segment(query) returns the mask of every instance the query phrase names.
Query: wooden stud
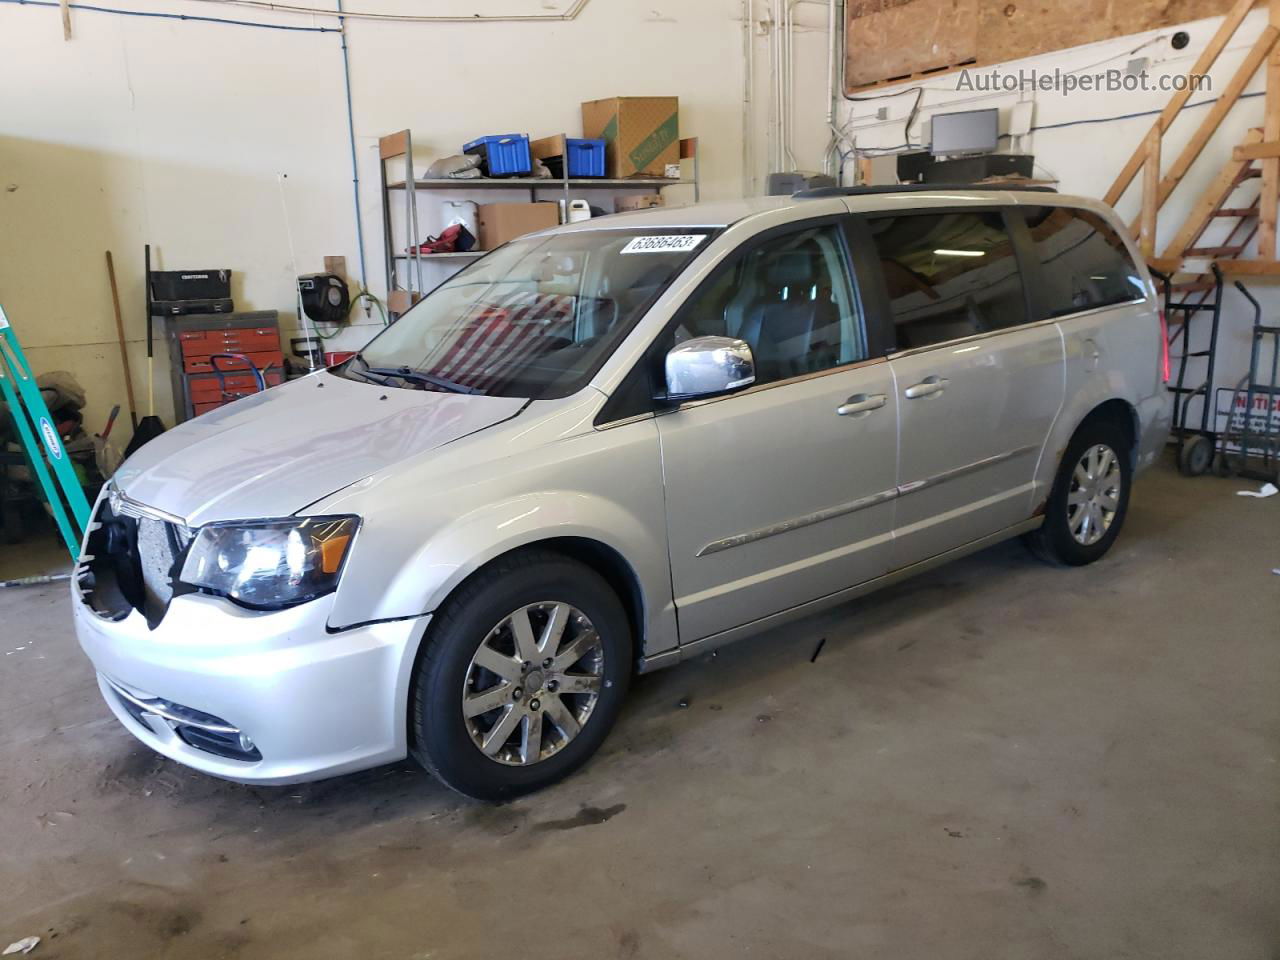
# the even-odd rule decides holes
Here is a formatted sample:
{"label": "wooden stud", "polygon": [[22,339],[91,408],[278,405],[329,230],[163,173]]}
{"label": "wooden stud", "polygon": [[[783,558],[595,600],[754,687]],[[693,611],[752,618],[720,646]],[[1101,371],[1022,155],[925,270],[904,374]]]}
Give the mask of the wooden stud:
{"label": "wooden stud", "polygon": [[1232,77],[1227,86],[1161,181],[1157,201],[1157,206],[1162,206],[1220,125],[1222,120],[1234,105],[1242,92],[1271,50],[1280,34],[1280,29],[1268,25],[1261,33],[1241,65]]}
{"label": "wooden stud", "polygon": [[[1280,159],[1278,155],[1261,159],[1262,184],[1260,192],[1260,213],[1258,235],[1258,258],[1263,261],[1275,261],[1277,240],[1276,234],[1277,210],[1280,205]],[[1280,46],[1275,46],[1270,52],[1267,63],[1264,123],[1263,122],[1264,143],[1275,143],[1280,140]],[[1280,0],[1270,0],[1270,24],[1273,28],[1280,27]]]}
{"label": "wooden stud", "polygon": [[406,130],[378,138],[380,158],[384,160],[404,155],[408,152],[410,131]]}
{"label": "wooden stud", "polygon": [[[1188,72],[1187,77],[1207,74],[1257,0],[1239,0],[1224,18],[1218,29]],[[1146,152],[1145,138],[1138,146],[1103,199],[1109,205],[1114,206],[1128,187],[1142,165]],[[1163,134],[1194,92],[1189,82],[1184,89],[1175,93],[1163,110],[1153,126]]]}
{"label": "wooden stud", "polygon": [[[1280,157],[1280,141],[1265,141],[1252,145],[1238,145],[1233,148],[1232,159],[1236,161],[1263,159],[1271,157]],[[1280,50],[1280,45],[1274,53]]]}
{"label": "wooden stud", "polygon": [[1160,178],[1161,150],[1162,133],[1157,127],[1153,127],[1148,134],[1146,142],[1146,156],[1143,165],[1142,202],[1140,218],[1139,243],[1142,255],[1146,258],[1152,257],[1155,251],[1158,207],[1157,201]]}
{"label": "wooden stud", "polygon": [[68,41],[72,39],[72,32],[69,3],[69,0],[59,0],[61,19],[64,37],[64,41]]}
{"label": "wooden stud", "polygon": [[1182,267],[1182,257],[1152,257],[1147,259],[1148,265],[1153,269],[1165,274],[1171,275],[1177,273]]}
{"label": "wooden stud", "polygon": [[1229,274],[1259,276],[1275,276],[1280,275],[1280,261],[1272,260],[1218,260],[1214,262],[1224,274]]}
{"label": "wooden stud", "polygon": [[[1191,246],[1203,231],[1211,218],[1239,183],[1239,175],[1244,167],[1253,161],[1231,161],[1225,164],[1192,207],[1181,229],[1164,252],[1163,258],[1182,259],[1185,250]],[[1254,127],[1247,136],[1244,143],[1249,144],[1260,142],[1262,138],[1262,131]]]}

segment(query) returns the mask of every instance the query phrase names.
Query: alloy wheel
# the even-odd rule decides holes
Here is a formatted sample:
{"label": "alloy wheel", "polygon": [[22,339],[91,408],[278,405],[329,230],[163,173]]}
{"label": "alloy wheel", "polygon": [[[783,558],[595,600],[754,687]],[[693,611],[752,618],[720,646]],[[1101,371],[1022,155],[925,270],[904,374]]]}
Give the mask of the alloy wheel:
{"label": "alloy wheel", "polygon": [[488,632],[473,656],[465,675],[462,694],[462,714],[473,743],[488,757],[505,765],[526,766],[549,758],[578,736],[593,712],[603,683],[604,647],[595,627],[582,612],[564,602],[546,601],[527,605],[510,613]]}
{"label": "alloy wheel", "polygon": [[1068,528],[1074,540],[1081,545],[1090,546],[1102,539],[1114,520],[1119,507],[1123,478],[1119,460],[1113,449],[1105,444],[1095,444],[1086,450],[1074,469],[1066,502]]}

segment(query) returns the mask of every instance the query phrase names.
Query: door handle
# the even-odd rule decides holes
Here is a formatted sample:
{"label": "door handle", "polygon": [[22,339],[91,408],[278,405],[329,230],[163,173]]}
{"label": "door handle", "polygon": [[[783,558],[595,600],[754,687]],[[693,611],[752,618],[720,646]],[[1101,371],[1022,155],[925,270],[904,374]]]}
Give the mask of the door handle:
{"label": "door handle", "polygon": [[857,394],[848,398],[846,402],[837,408],[836,413],[841,416],[855,416],[868,413],[884,406],[887,399],[883,394],[875,395]]}
{"label": "door handle", "polygon": [[929,376],[922,382],[911,386],[905,389],[904,394],[906,398],[913,399],[935,395],[941,393],[949,382],[949,380],[935,376]]}

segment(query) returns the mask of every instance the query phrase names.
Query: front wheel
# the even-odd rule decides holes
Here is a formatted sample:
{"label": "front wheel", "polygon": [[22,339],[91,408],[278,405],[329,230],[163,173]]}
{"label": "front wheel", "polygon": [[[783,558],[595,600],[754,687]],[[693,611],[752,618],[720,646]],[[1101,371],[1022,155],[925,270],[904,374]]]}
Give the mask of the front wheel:
{"label": "front wheel", "polygon": [[476,799],[499,801],[540,789],[569,775],[596,751],[616,719],[631,676],[632,642],[627,616],[609,585],[594,571],[558,554],[529,550],[497,562],[474,577],[443,605],[431,624],[415,677],[410,723],[415,759],[452,789]]}
{"label": "front wheel", "polygon": [[1082,425],[1073,438],[1064,455],[1048,501],[1043,526],[1025,537],[1027,544],[1038,557],[1052,563],[1076,566],[1095,562],[1108,551],[1120,532],[1126,515],[1133,470],[1129,455],[1130,445],[1123,431],[1113,423],[1100,420]]}

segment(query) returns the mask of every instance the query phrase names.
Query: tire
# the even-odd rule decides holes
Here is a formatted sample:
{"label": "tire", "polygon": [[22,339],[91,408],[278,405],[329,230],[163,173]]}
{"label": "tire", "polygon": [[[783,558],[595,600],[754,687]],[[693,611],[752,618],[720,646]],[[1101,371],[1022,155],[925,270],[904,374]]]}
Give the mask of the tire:
{"label": "tire", "polygon": [[[1118,536],[1125,520],[1132,481],[1131,444],[1124,431],[1112,421],[1100,419],[1082,424],[1063,455],[1047,504],[1044,523],[1039,529],[1026,535],[1024,539],[1031,551],[1042,560],[1057,565],[1080,566],[1095,562],[1107,552]],[[1081,518],[1079,512],[1088,506],[1089,501],[1077,502],[1080,481],[1076,473],[1077,466],[1088,468],[1082,461],[1100,448],[1110,452],[1116,469],[1113,475],[1109,464],[1103,472],[1104,480],[1097,488],[1099,499],[1094,500],[1101,523],[1088,530],[1090,518]],[[1114,504],[1113,509],[1105,509],[1108,501]],[[1115,491],[1111,497],[1104,496],[1109,490]]]}
{"label": "tire", "polygon": [[1204,435],[1195,435],[1185,439],[1179,451],[1178,462],[1179,470],[1183,475],[1191,477],[1200,476],[1208,472],[1212,464],[1214,453],[1214,445],[1212,439]]}
{"label": "tire", "polygon": [[[528,550],[510,555],[478,573],[445,602],[431,622],[415,672],[409,718],[412,755],[420,764],[454,791],[484,801],[504,801],[545,787],[568,776],[592,756],[613,726],[628,688],[633,660],[633,643],[628,618],[617,596],[603,578],[582,564],[550,551]],[[548,641],[535,659],[528,644]],[[558,640],[551,640],[553,619],[563,627]],[[524,636],[523,656],[517,632]],[[586,654],[568,661],[579,649]],[[492,704],[492,711],[474,713]]]}

